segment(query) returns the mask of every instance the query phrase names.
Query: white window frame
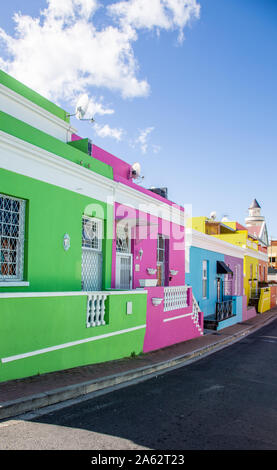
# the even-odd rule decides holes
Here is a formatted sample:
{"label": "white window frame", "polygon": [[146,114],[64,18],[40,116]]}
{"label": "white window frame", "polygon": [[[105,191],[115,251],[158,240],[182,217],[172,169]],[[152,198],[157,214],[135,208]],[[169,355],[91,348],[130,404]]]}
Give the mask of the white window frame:
{"label": "white window frame", "polygon": [[[208,297],[208,262],[207,260],[203,260],[202,263],[202,297],[203,299],[207,299]],[[205,291],[205,296],[204,294]]]}
{"label": "white window frame", "polygon": [[[15,285],[21,285],[24,277],[24,254],[25,232],[25,219],[26,201],[22,199],[0,194],[0,284],[9,283]],[[15,274],[11,273],[15,266]],[[8,204],[10,204],[10,209],[7,208]],[[4,272],[8,269],[8,273]]]}

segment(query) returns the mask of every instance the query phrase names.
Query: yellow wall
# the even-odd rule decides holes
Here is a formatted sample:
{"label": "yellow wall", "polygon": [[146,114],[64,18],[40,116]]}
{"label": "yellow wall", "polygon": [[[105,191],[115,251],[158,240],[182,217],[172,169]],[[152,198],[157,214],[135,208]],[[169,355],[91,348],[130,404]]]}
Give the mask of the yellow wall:
{"label": "yellow wall", "polygon": [[203,216],[199,217],[196,217],[188,218],[186,223],[186,227],[189,228],[191,228],[195,230],[200,232],[205,233],[205,222],[207,219],[207,217]]}
{"label": "yellow wall", "polygon": [[[251,257],[246,255],[244,258],[244,290],[245,294],[247,297],[247,305],[250,297],[251,289],[258,288],[259,265],[259,261],[257,258]],[[252,264],[252,269],[251,267]]]}
{"label": "yellow wall", "polygon": [[258,306],[258,311],[259,313],[263,313],[271,308],[271,289],[270,287],[268,288],[262,288]]}

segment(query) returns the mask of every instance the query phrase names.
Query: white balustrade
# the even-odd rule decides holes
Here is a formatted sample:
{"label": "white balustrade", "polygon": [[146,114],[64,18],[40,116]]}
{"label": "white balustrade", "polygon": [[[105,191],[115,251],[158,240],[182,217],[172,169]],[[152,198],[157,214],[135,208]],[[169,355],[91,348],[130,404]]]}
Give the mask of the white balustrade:
{"label": "white balustrade", "polygon": [[188,286],[173,286],[171,287],[165,287],[164,290],[164,311],[178,310],[179,309],[184,308],[188,306],[187,297]]}
{"label": "white balustrade", "polygon": [[108,294],[101,292],[94,293],[88,293],[87,306],[87,327],[95,327],[105,325],[105,319],[104,321],[105,311],[105,301]]}

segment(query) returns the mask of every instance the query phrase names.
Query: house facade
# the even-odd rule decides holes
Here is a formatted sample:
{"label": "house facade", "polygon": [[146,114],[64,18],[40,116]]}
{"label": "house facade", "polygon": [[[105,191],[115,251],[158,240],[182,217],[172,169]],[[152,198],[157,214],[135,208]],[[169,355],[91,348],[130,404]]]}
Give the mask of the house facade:
{"label": "house facade", "polygon": [[203,232],[191,228],[186,231],[190,241],[187,245],[186,276],[187,283],[192,286],[195,297],[204,316],[204,327],[208,329],[219,330],[238,322],[242,321],[247,318],[246,305],[246,299],[243,289],[243,274],[244,252],[240,247],[233,246],[227,242],[223,241]]}
{"label": "house facade", "polygon": [[0,312],[0,382],[88,364],[108,361],[156,349],[203,334],[203,316],[190,288],[185,283],[184,257],[185,247],[184,210],[165,198],[136,184],[132,177],[132,166],[78,136],[66,112],[0,70],[0,227],[1,231]]}

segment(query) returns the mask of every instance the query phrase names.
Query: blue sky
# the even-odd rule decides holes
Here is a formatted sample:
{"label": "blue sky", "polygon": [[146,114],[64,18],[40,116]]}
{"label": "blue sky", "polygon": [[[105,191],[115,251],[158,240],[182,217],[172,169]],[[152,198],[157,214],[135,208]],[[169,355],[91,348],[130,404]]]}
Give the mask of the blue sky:
{"label": "blue sky", "polygon": [[[276,126],[277,94],[276,90],[277,76],[277,2],[273,0],[153,0],[114,0],[98,2],[94,0],[34,0],[11,0],[1,6],[0,27],[0,67],[72,112],[78,94],[85,92],[91,97],[93,104],[90,109],[95,116],[96,124],[80,123],[73,117],[72,122],[83,137],[90,137],[95,144],[131,163],[140,161],[144,177],[143,186],[168,186],[170,199],[183,205],[192,204],[193,215],[208,215],[215,210],[219,219],[226,215],[231,219],[244,223],[248,207],[255,197],[260,203],[268,225],[269,234],[277,238],[277,226],[275,186],[277,137]],[[67,16],[59,8],[68,8],[71,4],[77,6],[74,16]],[[179,9],[181,3],[187,3],[187,11]],[[20,11],[21,15],[16,19],[12,16]],[[141,7],[145,4],[145,16]],[[14,29],[20,25],[20,33]]]}

